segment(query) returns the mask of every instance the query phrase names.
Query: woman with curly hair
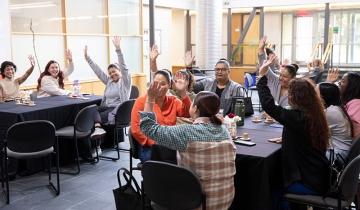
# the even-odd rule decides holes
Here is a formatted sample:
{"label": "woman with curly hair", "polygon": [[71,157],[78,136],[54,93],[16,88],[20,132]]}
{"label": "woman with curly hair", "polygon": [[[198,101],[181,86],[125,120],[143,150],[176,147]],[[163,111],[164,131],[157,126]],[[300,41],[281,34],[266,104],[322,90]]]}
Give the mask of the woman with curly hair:
{"label": "woman with curly hair", "polygon": [[[275,104],[274,99],[267,84],[268,80],[267,76],[263,76],[259,80],[257,85],[260,101],[263,108],[270,116],[284,126],[282,136],[282,161],[284,192],[299,194],[320,195],[326,193],[328,189],[328,170],[329,162],[326,157],[326,153],[329,143],[329,139],[330,135],[323,106],[319,94],[316,93],[313,83],[306,79],[294,79],[289,82],[288,99],[291,109],[286,109]],[[268,60],[263,67],[270,65]]]}

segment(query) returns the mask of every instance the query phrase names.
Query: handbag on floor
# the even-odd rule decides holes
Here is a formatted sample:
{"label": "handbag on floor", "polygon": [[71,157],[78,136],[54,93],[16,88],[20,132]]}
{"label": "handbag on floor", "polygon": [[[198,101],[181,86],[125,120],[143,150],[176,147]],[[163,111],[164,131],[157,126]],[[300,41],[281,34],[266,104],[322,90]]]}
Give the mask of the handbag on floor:
{"label": "handbag on floor", "polygon": [[[117,177],[119,185],[119,188],[114,189],[113,192],[117,210],[141,210],[142,208],[142,200],[140,187],[135,179],[126,168],[120,168],[117,172]],[[120,178],[122,172],[123,178],[124,176],[125,181],[124,185],[122,184]]]}

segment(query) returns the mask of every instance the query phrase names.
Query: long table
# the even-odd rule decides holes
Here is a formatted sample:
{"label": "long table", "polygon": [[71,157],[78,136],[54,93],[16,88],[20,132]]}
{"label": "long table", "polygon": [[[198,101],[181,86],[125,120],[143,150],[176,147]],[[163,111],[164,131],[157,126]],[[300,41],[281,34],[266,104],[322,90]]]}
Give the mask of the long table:
{"label": "long table", "polygon": [[76,115],[81,109],[89,105],[94,104],[99,104],[101,100],[101,96],[88,95],[86,99],[76,98],[71,98],[67,96],[58,96],[39,98],[35,100],[35,106],[27,106],[23,105],[15,104],[15,102],[8,102],[0,103],[0,142],[4,139],[8,128],[15,123],[24,121],[35,120],[49,120],[55,125],[56,129],[69,125],[73,123]]}
{"label": "long table", "polygon": [[238,127],[237,132],[240,137],[244,132],[249,133],[251,140],[257,145],[249,147],[250,146],[237,145],[236,165],[235,186],[235,197],[232,205],[230,209],[237,210],[267,210],[272,208],[272,198],[275,191],[281,188],[282,173],[281,164],[281,145],[267,141],[270,138],[281,137],[282,129],[278,123],[271,126],[264,123],[253,123],[250,118],[246,118],[244,126]]}

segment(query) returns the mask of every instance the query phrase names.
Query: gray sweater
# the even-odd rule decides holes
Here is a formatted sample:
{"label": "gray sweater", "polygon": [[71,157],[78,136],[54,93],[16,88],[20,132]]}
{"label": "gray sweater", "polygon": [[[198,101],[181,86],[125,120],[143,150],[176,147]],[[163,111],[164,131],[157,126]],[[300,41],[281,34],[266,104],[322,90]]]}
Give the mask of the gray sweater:
{"label": "gray sweater", "polygon": [[[229,81],[222,93],[220,100],[220,109],[223,109],[223,113],[226,114],[230,113],[232,108],[232,99],[233,97],[237,97],[244,96],[243,89],[241,85],[231,80],[229,80]],[[216,92],[217,84],[217,80],[214,78],[207,78],[200,81],[196,82],[195,86],[197,87],[193,89],[215,92]]]}
{"label": "gray sweater", "polygon": [[[280,96],[281,90],[281,86],[279,78],[272,70],[270,65],[269,69],[266,74],[268,81],[267,86],[269,87],[271,94],[273,97],[275,101],[279,106],[284,107],[289,106],[288,101],[288,95],[282,96]],[[262,55],[258,55],[259,63],[263,63],[266,59],[266,55],[264,54],[260,54]]]}
{"label": "gray sweater", "polygon": [[97,64],[92,61],[90,57],[85,58],[94,72],[97,76],[106,86],[101,104],[101,106],[110,107],[116,107],[123,102],[129,99],[130,95],[131,87],[131,77],[124,61],[123,55],[120,49],[116,51],[118,58],[118,63],[121,73],[121,79],[115,82],[105,73],[101,69]]}

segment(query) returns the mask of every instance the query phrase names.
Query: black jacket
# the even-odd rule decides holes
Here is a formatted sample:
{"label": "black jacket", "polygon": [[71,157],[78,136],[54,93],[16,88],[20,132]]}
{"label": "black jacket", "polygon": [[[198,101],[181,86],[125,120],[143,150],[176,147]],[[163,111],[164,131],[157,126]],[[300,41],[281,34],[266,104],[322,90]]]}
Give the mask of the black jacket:
{"label": "black jacket", "polygon": [[329,185],[328,177],[329,171],[329,162],[326,157],[325,153],[314,148],[311,144],[309,132],[307,125],[307,120],[303,111],[286,109],[275,105],[274,100],[267,85],[267,79],[265,75],[259,80],[257,85],[260,101],[263,109],[272,117],[284,126],[282,136],[283,143],[282,144],[282,162],[284,185],[285,189],[294,182],[299,181],[303,183],[307,187],[318,193],[326,193]]}

